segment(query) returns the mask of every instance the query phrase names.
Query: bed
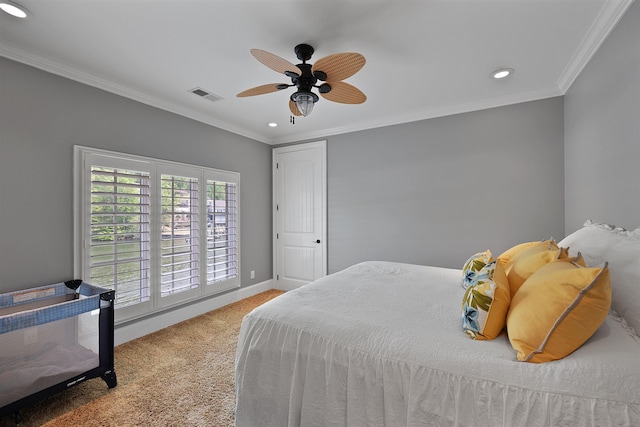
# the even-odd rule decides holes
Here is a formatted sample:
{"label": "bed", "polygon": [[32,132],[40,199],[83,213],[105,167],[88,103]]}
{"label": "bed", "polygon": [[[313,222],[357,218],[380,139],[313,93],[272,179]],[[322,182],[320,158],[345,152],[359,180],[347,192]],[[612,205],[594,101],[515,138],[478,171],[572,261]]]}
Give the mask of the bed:
{"label": "bed", "polygon": [[634,316],[640,296],[640,229],[632,232],[588,221],[583,228],[557,244],[571,243],[570,255],[584,257],[589,264],[601,263],[605,255],[622,258],[616,270],[616,259],[609,260],[613,293],[612,309],[591,337],[567,357],[544,363],[531,363],[518,360],[506,333],[489,340],[470,339],[461,329],[461,302],[466,291],[461,285],[462,270],[380,261],[363,262],[285,294],[255,309],[242,320],[236,358],[236,426],[559,426],[636,426],[640,425],[640,338],[635,334],[633,323],[621,315]]}

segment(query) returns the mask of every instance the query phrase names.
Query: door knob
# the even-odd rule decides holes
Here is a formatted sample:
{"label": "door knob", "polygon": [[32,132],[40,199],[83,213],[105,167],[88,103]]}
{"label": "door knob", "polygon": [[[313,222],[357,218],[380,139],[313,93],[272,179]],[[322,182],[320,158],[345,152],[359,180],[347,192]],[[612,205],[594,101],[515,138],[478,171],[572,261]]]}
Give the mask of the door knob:
{"label": "door knob", "polygon": [[320,239],[318,239],[314,242],[318,244],[321,243]]}

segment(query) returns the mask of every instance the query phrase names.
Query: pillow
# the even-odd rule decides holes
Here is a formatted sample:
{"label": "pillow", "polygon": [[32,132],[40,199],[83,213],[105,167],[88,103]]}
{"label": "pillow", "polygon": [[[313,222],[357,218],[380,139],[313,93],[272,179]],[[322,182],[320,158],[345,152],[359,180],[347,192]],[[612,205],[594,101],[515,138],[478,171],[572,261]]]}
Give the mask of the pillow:
{"label": "pillow", "polygon": [[503,332],[510,303],[510,294],[508,282],[502,264],[494,260],[482,268],[477,274],[475,283],[469,286],[462,301],[462,328],[471,339],[486,340],[494,339]]}
{"label": "pillow", "polygon": [[516,254],[530,247],[537,245],[542,242],[538,241],[532,242],[527,242],[516,245],[507,250],[498,256],[498,260],[505,266]]}
{"label": "pillow", "polygon": [[569,254],[573,256],[578,250],[582,253],[588,265],[599,265],[608,261],[612,290],[612,301],[611,308],[626,320],[627,324],[633,328],[636,334],[640,335],[640,228],[630,231],[612,225],[597,223],[587,220],[582,228],[564,238],[559,244],[569,246]]}
{"label": "pillow", "polygon": [[604,321],[607,316],[611,301],[611,286],[608,265],[590,268],[581,266],[574,258],[566,258],[551,262],[537,270],[522,286],[512,299],[507,318],[507,333],[512,346],[517,352],[517,360],[538,363],[561,359],[572,353],[591,337]]}
{"label": "pillow", "polygon": [[619,227],[612,225],[600,223],[595,223],[588,219],[584,224],[582,228],[567,236],[559,242],[559,246],[569,248],[569,252],[570,256],[575,256],[579,251],[583,256],[587,264],[591,266],[595,265],[599,265],[609,260],[607,253],[610,248],[617,243],[625,239],[631,232]]}
{"label": "pillow", "polygon": [[507,276],[512,298],[523,283],[534,273],[540,268],[548,263],[561,258],[566,258],[568,254],[567,250],[559,248],[557,244],[553,239],[539,242],[533,244],[529,244],[524,248],[515,253],[503,267]]}
{"label": "pillow", "polygon": [[462,281],[462,286],[465,290],[470,286],[477,284],[477,273],[481,270],[488,264],[494,260],[490,251],[486,250],[485,252],[480,252],[475,254],[468,258],[464,265],[462,269],[463,274]]}
{"label": "pillow", "polygon": [[612,308],[621,316],[626,320],[627,324],[634,329],[635,334],[640,335],[640,227],[627,235],[608,249],[605,255],[609,260],[609,264],[612,290]]}

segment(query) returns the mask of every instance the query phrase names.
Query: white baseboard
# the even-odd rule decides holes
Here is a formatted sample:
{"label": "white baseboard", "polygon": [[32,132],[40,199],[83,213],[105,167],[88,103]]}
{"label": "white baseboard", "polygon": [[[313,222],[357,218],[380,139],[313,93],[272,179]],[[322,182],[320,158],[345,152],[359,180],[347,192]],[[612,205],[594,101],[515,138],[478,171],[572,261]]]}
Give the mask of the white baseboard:
{"label": "white baseboard", "polygon": [[115,345],[119,345],[191,318],[222,307],[249,297],[273,288],[273,280],[269,280],[249,286],[242,287],[232,291],[170,311],[115,327]]}
{"label": "white baseboard", "polygon": [[297,285],[293,285],[289,286],[275,286],[272,288],[277,289],[286,292],[294,290],[302,286],[303,285],[295,286]]}

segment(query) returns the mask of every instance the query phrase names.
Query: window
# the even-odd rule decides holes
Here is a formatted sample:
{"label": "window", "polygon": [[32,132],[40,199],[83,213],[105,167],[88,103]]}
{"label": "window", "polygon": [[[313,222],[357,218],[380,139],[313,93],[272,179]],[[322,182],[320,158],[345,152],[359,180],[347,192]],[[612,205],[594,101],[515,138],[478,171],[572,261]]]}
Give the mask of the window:
{"label": "window", "polygon": [[89,283],[115,289],[116,319],[119,323],[239,286],[239,174],[230,172],[81,147],[75,147],[76,172],[75,177],[76,202],[75,229],[76,275]]}
{"label": "window", "polygon": [[161,293],[162,297],[198,288],[200,284],[199,259],[199,236],[200,223],[198,219],[199,208],[198,203],[200,195],[198,186],[199,180],[195,177],[185,177],[161,174],[162,249],[161,254]]}
{"label": "window", "polygon": [[91,188],[89,230],[90,242],[87,255],[89,267],[88,281],[99,286],[118,286],[118,304],[122,307],[148,301],[150,297],[149,281],[150,239],[149,227],[150,223],[149,173],[110,167],[91,166],[90,184]]}

